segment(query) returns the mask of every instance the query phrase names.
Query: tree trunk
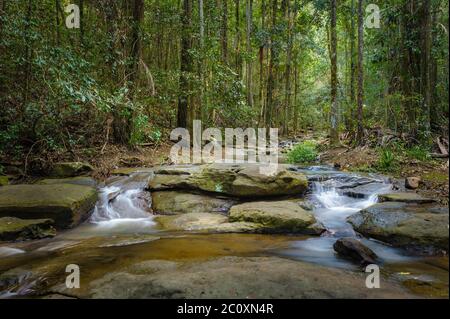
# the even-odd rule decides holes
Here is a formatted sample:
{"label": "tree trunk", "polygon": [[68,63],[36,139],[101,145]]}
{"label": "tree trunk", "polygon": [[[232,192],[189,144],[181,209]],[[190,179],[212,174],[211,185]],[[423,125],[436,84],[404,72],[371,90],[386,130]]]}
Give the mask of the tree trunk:
{"label": "tree trunk", "polygon": [[221,40],[222,62],[225,64],[229,63],[228,62],[228,6],[227,1],[229,0],[222,0],[222,4],[221,33]]}
{"label": "tree trunk", "polygon": [[364,0],[358,0],[358,85],[357,108],[357,136],[356,140],[358,144],[362,143],[364,133],[363,124],[363,114],[364,92],[364,61],[363,57],[364,51],[364,25],[363,4]]}
{"label": "tree trunk", "polygon": [[[247,53],[250,57],[252,54],[251,38],[252,30],[253,5],[253,0],[246,0],[246,24],[247,26],[246,31]],[[252,70],[252,60],[247,59],[246,66],[246,75],[247,79],[246,83],[247,91],[247,102],[250,107],[253,107],[254,102],[253,101],[253,86],[252,75],[253,77]]]}
{"label": "tree trunk", "polygon": [[288,133],[288,126],[290,105],[291,99],[291,66],[292,58],[293,36],[293,17],[296,14],[295,9],[292,15],[291,12],[290,0],[287,0],[286,5],[285,11],[286,19],[288,24],[287,45],[286,61],[285,80],[285,92],[284,115],[283,132],[286,136]]}
{"label": "tree trunk", "polygon": [[183,0],[182,30],[181,49],[180,74],[180,84],[178,102],[177,123],[178,127],[187,128],[188,121],[189,97],[189,91],[190,87],[189,82],[189,74],[192,69],[192,59],[189,52],[192,46],[191,37],[192,0]]}
{"label": "tree trunk", "polygon": [[270,53],[269,70],[268,80],[267,87],[267,100],[265,113],[266,127],[271,127],[272,123],[272,119],[274,104],[274,98],[273,96],[275,88],[275,76],[274,71],[276,60],[277,50],[275,47],[275,29],[277,21],[277,17],[278,1],[276,0],[272,0],[272,12],[271,33],[269,55]]}
{"label": "tree trunk", "polygon": [[431,1],[423,1],[421,7],[422,5],[421,26],[421,45],[422,49],[421,60],[421,91],[423,99],[422,104],[422,111],[424,116],[423,125],[423,129],[426,133],[430,133],[430,116],[431,98],[430,75],[430,66],[431,44],[431,20],[430,5]]}
{"label": "tree trunk", "polygon": [[336,20],[336,0],[331,0],[331,12],[330,19],[331,23],[330,32],[330,47],[331,69],[331,100],[330,119],[331,123],[330,130],[330,141],[331,145],[335,145],[339,143],[338,122],[338,113],[337,90],[337,43]]}
{"label": "tree trunk", "polygon": [[[260,123],[266,123],[265,116],[265,94],[264,96],[265,81],[264,54],[266,42],[265,43],[265,39],[260,45],[259,50],[259,92],[260,114]],[[266,4],[265,0],[261,0],[261,30],[264,31],[266,26],[265,27]]]}

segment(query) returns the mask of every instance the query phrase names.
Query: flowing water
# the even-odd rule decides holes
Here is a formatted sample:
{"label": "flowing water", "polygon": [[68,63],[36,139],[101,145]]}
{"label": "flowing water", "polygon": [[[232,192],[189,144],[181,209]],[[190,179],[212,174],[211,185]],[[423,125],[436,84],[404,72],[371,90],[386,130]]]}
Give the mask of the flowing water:
{"label": "flowing water", "polygon": [[[90,282],[109,272],[137,262],[151,259],[174,260],[199,260],[221,256],[276,256],[334,267],[360,271],[354,264],[337,256],[332,247],[337,239],[343,237],[359,237],[346,221],[347,217],[377,202],[377,194],[388,191],[392,186],[381,177],[341,173],[327,167],[310,167],[299,170],[308,175],[311,182],[311,188],[307,198],[312,204],[315,216],[328,229],[321,237],[282,235],[223,234],[213,234],[173,233],[159,230],[149,209],[151,205],[151,196],[144,190],[153,173],[147,172],[139,172],[127,177],[115,177],[106,182],[100,190],[99,200],[91,217],[87,222],[72,230],[60,234],[54,238],[34,242],[0,245],[0,298],[7,298],[39,293],[49,282],[53,283],[65,277],[63,266],[75,262],[87,270],[84,280]],[[361,240],[381,258],[385,275],[391,278],[417,280],[430,283],[431,291],[426,291],[427,296],[448,296],[448,270],[443,269],[442,264],[448,264],[448,258],[420,258],[408,256],[403,250],[393,248],[376,241],[361,238]],[[343,195],[343,188],[370,182],[377,183],[376,191],[366,198],[357,199]],[[13,283],[2,291],[1,280],[2,273],[12,277]],[[413,286],[410,290],[419,294],[423,293],[422,288],[418,290]]]}

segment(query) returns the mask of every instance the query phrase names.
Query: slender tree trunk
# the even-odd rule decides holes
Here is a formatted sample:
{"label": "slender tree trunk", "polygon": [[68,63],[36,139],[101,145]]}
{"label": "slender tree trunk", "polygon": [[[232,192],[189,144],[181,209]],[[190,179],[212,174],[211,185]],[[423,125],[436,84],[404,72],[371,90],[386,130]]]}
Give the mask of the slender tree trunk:
{"label": "slender tree trunk", "polygon": [[339,143],[338,122],[338,112],[337,89],[337,43],[336,20],[336,0],[330,0],[331,8],[331,12],[330,19],[331,23],[330,32],[330,47],[331,69],[331,100],[330,119],[331,123],[330,132],[330,141],[331,145],[335,145]]}
{"label": "slender tree trunk", "polygon": [[[264,96],[265,81],[264,54],[266,42],[265,39],[261,44],[259,48],[259,92],[260,114],[260,123],[266,123],[265,116],[265,94]],[[261,0],[261,30],[264,31],[266,26],[265,27],[266,4],[266,0]]]}
{"label": "slender tree trunk", "polygon": [[200,41],[201,56],[199,68],[201,86],[200,91],[200,107],[199,105],[200,113],[200,118],[203,122],[204,118],[204,94],[206,82],[205,81],[204,61],[205,39],[205,28],[204,9],[204,5],[203,0],[199,0],[199,9]]}
{"label": "slender tree trunk", "polygon": [[291,105],[291,96],[292,98],[291,89],[291,67],[292,59],[293,37],[293,17],[296,13],[294,7],[294,11],[295,12],[291,13],[291,9],[290,0],[287,0],[285,9],[286,19],[288,23],[287,48],[286,59],[285,82],[285,93],[284,114],[283,133],[287,135],[289,133],[288,130],[289,112]]}
{"label": "slender tree trunk", "polygon": [[424,116],[423,125],[423,130],[428,133],[430,132],[430,116],[431,98],[430,75],[430,66],[431,44],[431,20],[430,5],[431,1],[423,1],[421,5],[422,7],[422,13],[421,17],[422,21],[421,26],[422,47],[421,66],[421,91],[423,98],[422,107],[422,111]]}
{"label": "slender tree trunk", "polygon": [[83,48],[85,46],[84,43],[84,0],[79,0],[78,3],[80,11],[80,28],[79,32],[80,40],[80,44]]}
{"label": "slender tree trunk", "polygon": [[235,67],[237,75],[239,80],[242,78],[242,65],[241,46],[241,42],[240,21],[240,0],[235,0],[235,32]]}
{"label": "slender tree trunk", "polygon": [[[252,32],[252,28],[253,6],[253,0],[246,0],[246,26],[247,24],[246,33],[246,43],[247,47],[246,50],[248,55],[251,56],[252,54],[251,38]],[[252,69],[252,60],[247,59],[246,64],[246,75],[247,79],[246,83],[247,91],[247,102],[250,107],[253,107],[254,103],[253,98],[253,82],[252,78],[253,74]]]}
{"label": "slender tree trunk", "polygon": [[189,50],[191,50],[192,44],[191,40],[192,0],[183,0],[182,30],[181,49],[180,74],[180,85],[178,101],[177,123],[178,127],[187,128],[188,121],[189,97],[189,74],[192,70],[192,59]]}
{"label": "slender tree trunk", "polygon": [[363,122],[363,114],[364,92],[364,61],[363,57],[364,51],[364,25],[363,4],[364,0],[358,0],[358,86],[357,109],[357,137],[356,139],[358,144],[362,143],[364,135]]}
{"label": "slender tree trunk", "polygon": [[229,0],[222,0],[222,4],[221,33],[221,40],[222,62],[225,64],[229,63],[228,62],[228,6],[227,1]]}
{"label": "slender tree trunk", "polygon": [[351,0],[351,19],[350,42],[350,96],[350,105],[352,118],[351,122],[353,122],[355,111],[354,113],[355,107],[355,76],[356,72],[355,53],[355,0]]}
{"label": "slender tree trunk", "polygon": [[266,127],[271,127],[273,122],[272,118],[274,105],[274,101],[275,79],[274,69],[275,67],[277,51],[275,40],[275,29],[277,21],[278,0],[272,0],[272,11],[271,34],[269,54],[270,54],[269,67],[268,81],[267,86],[267,97],[266,108],[265,113]]}
{"label": "slender tree trunk", "polygon": [[[439,127],[439,114],[438,110],[437,105],[438,100],[436,92],[436,87],[438,79],[438,65],[435,57],[431,52],[430,57],[430,83],[431,95],[430,100],[431,98],[430,105],[430,123],[432,131],[438,131]],[[433,12],[431,22],[431,31],[432,29],[431,38],[431,47],[435,46],[434,45],[435,39],[435,35],[433,29],[436,24],[436,13],[434,9]]]}

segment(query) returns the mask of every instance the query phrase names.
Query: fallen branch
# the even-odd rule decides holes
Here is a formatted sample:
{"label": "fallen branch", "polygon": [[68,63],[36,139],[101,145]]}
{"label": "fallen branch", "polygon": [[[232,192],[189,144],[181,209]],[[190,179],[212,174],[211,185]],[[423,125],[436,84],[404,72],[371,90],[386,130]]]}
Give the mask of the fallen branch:
{"label": "fallen branch", "polygon": [[442,154],[436,153],[432,153],[430,154],[432,158],[448,158],[449,156],[449,154]]}

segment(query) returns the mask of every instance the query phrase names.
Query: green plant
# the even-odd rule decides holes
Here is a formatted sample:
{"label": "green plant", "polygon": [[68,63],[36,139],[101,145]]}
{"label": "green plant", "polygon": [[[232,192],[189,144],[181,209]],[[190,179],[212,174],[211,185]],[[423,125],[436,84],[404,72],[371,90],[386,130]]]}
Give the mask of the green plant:
{"label": "green plant", "polygon": [[406,153],[408,157],[413,158],[420,161],[425,161],[430,159],[431,157],[427,149],[421,146],[415,146],[411,148],[406,150]]}
{"label": "green plant", "polygon": [[310,163],[316,160],[318,155],[316,143],[313,141],[305,141],[300,144],[296,145],[287,155],[287,159],[289,163]]}
{"label": "green plant", "polygon": [[379,170],[386,171],[391,171],[395,169],[397,165],[396,158],[396,157],[393,151],[389,149],[385,148],[386,149],[381,149],[380,154],[380,155],[377,166]]}

